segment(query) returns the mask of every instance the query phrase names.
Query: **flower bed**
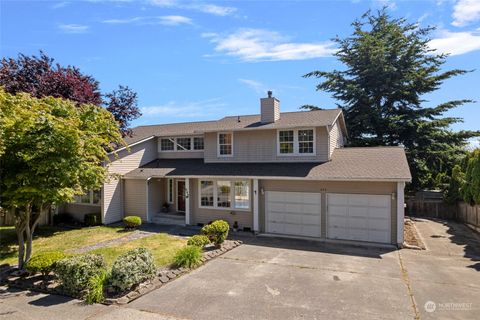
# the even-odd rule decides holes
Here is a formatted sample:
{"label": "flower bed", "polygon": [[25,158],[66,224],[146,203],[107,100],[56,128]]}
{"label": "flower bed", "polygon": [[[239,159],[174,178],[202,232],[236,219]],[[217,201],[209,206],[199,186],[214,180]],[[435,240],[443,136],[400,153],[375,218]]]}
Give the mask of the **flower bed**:
{"label": "flower bed", "polygon": [[[106,289],[104,304],[126,304],[140,297],[145,294],[154,290],[192,270],[193,269],[183,267],[177,268],[173,267],[160,269],[153,280],[149,280],[133,287],[129,292],[125,292],[121,294],[114,294]],[[38,274],[31,276],[25,275],[18,275],[12,270],[4,270],[6,276],[1,281],[10,286],[28,290],[37,291],[52,294],[68,295],[66,291],[56,278],[52,273],[48,275],[44,278],[42,275]],[[241,241],[226,240],[219,248],[209,247],[202,253],[201,263],[199,266],[241,245]]]}

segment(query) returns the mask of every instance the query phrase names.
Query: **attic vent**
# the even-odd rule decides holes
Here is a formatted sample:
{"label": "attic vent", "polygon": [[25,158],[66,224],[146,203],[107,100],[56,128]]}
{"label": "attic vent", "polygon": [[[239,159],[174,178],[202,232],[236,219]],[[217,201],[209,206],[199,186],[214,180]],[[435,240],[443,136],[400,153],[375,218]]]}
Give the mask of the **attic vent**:
{"label": "attic vent", "polygon": [[237,118],[237,122],[240,123],[241,122],[240,117],[239,115]]}

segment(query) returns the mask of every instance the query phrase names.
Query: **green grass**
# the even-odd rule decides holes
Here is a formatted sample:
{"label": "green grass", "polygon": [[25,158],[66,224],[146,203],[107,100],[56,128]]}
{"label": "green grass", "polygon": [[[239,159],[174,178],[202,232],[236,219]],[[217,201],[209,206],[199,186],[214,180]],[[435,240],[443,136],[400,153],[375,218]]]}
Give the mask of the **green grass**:
{"label": "green grass", "polygon": [[[72,230],[49,226],[39,226],[35,233],[33,243],[33,254],[41,252],[52,251],[64,251],[95,244],[102,241],[113,239],[125,236],[125,233],[122,232],[123,228],[119,227],[109,227],[103,226],[88,228],[76,229]],[[5,263],[13,265],[17,264],[17,252],[18,248],[16,235],[14,227],[0,227],[0,265]]]}
{"label": "green grass", "polygon": [[101,254],[104,256],[109,267],[111,267],[116,258],[120,255],[128,251],[140,247],[148,248],[152,253],[154,257],[156,266],[159,267],[173,263],[173,258],[178,249],[183,248],[186,244],[186,240],[181,238],[175,237],[165,234],[159,234],[155,235],[132,241],[124,243],[118,246],[102,248],[91,251],[89,252]]}

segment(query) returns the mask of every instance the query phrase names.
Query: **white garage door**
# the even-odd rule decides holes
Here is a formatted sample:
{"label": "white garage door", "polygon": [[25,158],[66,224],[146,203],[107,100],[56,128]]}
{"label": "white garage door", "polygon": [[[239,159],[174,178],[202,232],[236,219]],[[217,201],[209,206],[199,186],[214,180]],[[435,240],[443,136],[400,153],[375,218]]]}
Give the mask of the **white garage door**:
{"label": "white garage door", "polygon": [[391,197],[386,195],[370,195],[348,194],[327,194],[327,237],[331,239],[339,239],[354,240],[384,243],[391,243]]}
{"label": "white garage door", "polygon": [[266,232],[271,233],[290,235],[313,237],[321,237],[321,195],[317,193],[285,192],[276,192],[270,191],[266,193]]}

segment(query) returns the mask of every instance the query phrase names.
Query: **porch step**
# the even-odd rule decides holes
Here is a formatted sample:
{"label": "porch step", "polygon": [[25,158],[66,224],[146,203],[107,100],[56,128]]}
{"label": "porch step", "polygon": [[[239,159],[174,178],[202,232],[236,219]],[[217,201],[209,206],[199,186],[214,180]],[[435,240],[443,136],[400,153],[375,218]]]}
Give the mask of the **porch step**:
{"label": "porch step", "polygon": [[173,214],[167,214],[161,213],[163,214],[157,214],[152,218],[152,222],[157,224],[176,225],[185,225],[185,216],[181,215]]}

